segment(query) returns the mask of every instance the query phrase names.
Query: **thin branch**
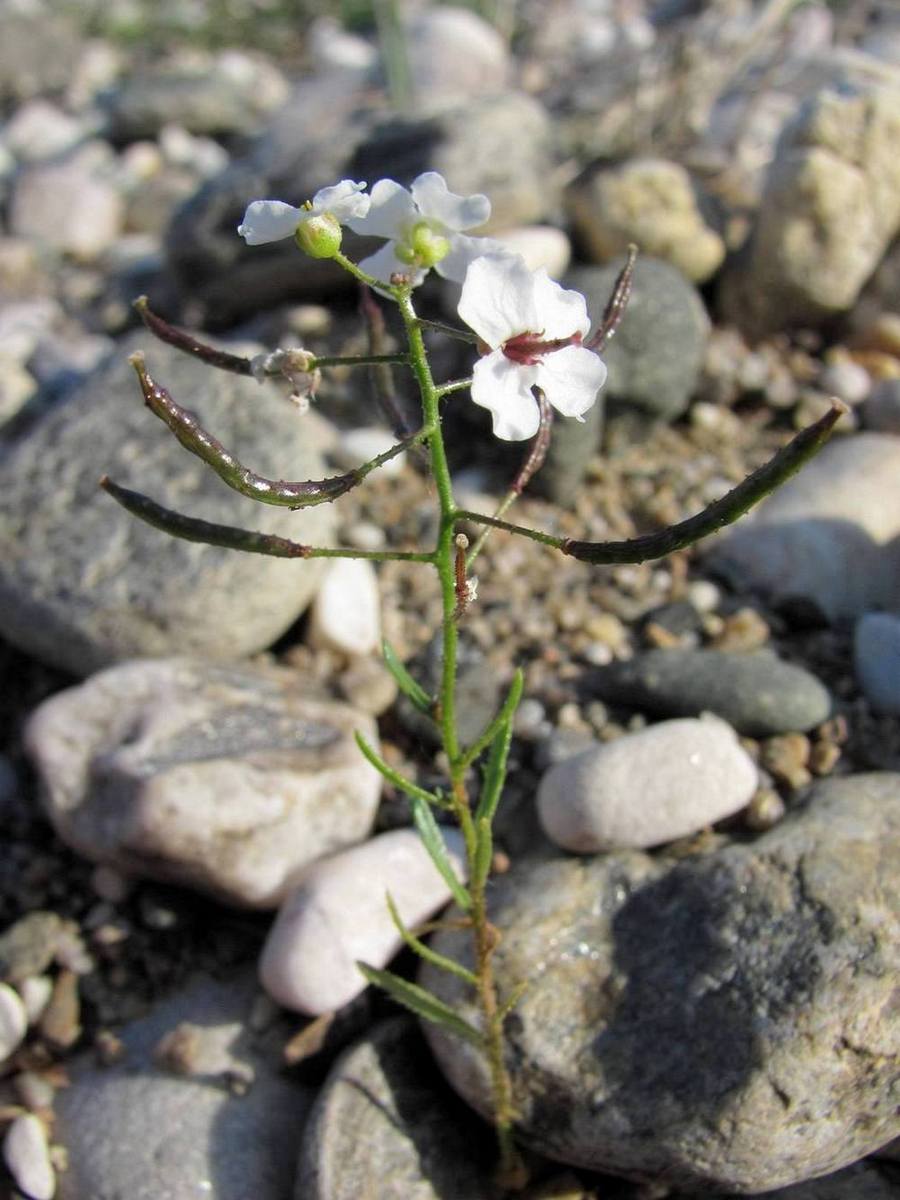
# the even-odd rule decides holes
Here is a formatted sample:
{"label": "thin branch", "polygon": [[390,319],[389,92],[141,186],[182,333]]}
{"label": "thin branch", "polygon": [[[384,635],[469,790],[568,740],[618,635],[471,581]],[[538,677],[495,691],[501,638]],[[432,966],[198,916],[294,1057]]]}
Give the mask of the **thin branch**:
{"label": "thin branch", "polygon": [[363,465],[345,474],[321,480],[297,481],[272,480],[259,475],[245,467],[212,435],[202,426],[194,414],[177,404],[166,389],[155,382],[147,370],[143,356],[139,351],[129,359],[137,372],[146,404],[172,431],[183,446],[209,465],[224,482],[241,494],[265,503],[293,508],[299,508],[330,502],[357,486],[370,472],[423,440],[428,435],[423,431],[397,444]]}
{"label": "thin branch", "polygon": [[379,561],[403,561],[432,562],[432,556],[424,552],[381,551],[315,547],[298,543],[276,535],[218,524],[187,516],[164,507],[141,493],[126,488],[103,476],[99,482],[101,487],[129,512],[151,525],[181,539],[247,552],[285,558],[352,558]]}
{"label": "thin branch", "polygon": [[459,340],[465,341],[471,344],[478,344],[478,336],[471,331],[462,329],[439,322],[417,317],[417,324],[419,328],[435,331]]}
{"label": "thin branch", "polygon": [[[360,311],[366,324],[369,351],[374,361],[371,376],[376,398],[381,409],[391,426],[395,436],[404,437],[411,432],[410,423],[404,412],[396,391],[393,373],[389,363],[377,360],[382,356],[386,338],[385,321],[383,311],[376,302],[369,286],[360,286]],[[408,354],[403,357],[409,363]]]}
{"label": "thin branch", "polygon": [[472,376],[468,377],[449,381],[435,388],[436,395],[441,399],[451,394],[465,389],[470,387],[472,383]]}

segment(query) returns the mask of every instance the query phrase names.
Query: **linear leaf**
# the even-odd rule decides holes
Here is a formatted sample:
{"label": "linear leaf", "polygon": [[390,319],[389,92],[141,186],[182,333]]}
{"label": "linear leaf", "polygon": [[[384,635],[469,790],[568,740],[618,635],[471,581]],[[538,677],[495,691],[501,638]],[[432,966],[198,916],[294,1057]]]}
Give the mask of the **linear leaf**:
{"label": "linear leaf", "polygon": [[508,694],[501,708],[494,718],[490,721],[481,734],[461,756],[461,763],[467,766],[493,741],[504,722],[511,722],[520,701],[524,685],[524,676],[521,668],[517,668],[512,680]]}
{"label": "linear leaf", "polygon": [[459,907],[468,912],[471,906],[471,898],[467,890],[458,878],[454,870],[439,826],[427,802],[418,797],[411,797],[412,816],[423,843],[436,868],[444,879]]}
{"label": "linear leaf", "polygon": [[392,897],[388,891],[386,895],[387,907],[395,927],[405,943],[409,947],[421,957],[435,966],[461,978],[473,987],[477,987],[477,979],[475,975],[461,964],[435,951],[412,933],[404,924]]}
{"label": "linear leaf", "polygon": [[451,1008],[428,991],[388,971],[373,968],[362,962],[357,962],[357,966],[369,983],[381,988],[399,1003],[425,1019],[437,1024],[481,1049],[485,1046],[481,1033],[462,1018]]}
{"label": "linear leaf", "polygon": [[411,800],[421,802],[426,808],[433,804],[446,808],[446,802],[433,793],[421,788],[406,778],[388,764],[367,742],[360,732],[356,731],[354,735],[357,745],[364,756],[379,772],[385,778],[395,786],[409,796]]}
{"label": "linear leaf", "polygon": [[400,660],[391,644],[385,638],[382,643],[383,657],[386,666],[396,682],[401,693],[407,697],[420,712],[430,715],[432,708],[432,701],[428,694],[414,678],[410,675],[405,666]]}
{"label": "linear leaf", "polygon": [[491,749],[485,769],[481,791],[474,819],[477,826],[483,818],[492,824],[506,778],[506,765],[512,737],[512,720],[508,719],[500,727],[491,745]]}

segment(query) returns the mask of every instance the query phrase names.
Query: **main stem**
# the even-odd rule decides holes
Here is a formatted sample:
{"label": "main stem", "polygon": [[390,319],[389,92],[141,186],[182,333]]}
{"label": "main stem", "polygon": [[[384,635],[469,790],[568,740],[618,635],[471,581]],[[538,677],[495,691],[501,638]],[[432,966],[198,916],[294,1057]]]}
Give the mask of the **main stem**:
{"label": "main stem", "polygon": [[455,529],[458,518],[438,411],[442,391],[435,385],[427,359],[421,325],[414,311],[409,287],[395,292],[406,329],[412,366],[422,398],[424,426],[434,431],[429,440],[432,472],[440,508],[440,527],[434,560],[440,583],[442,599],[442,672],[439,696],[439,720],[443,746],[449,765],[452,805],[466,848],[472,903],[470,914],[473,939],[478,1001],[483,1020],[484,1046],[490,1075],[494,1122],[500,1150],[500,1181],[508,1185],[519,1181],[523,1172],[513,1139],[513,1110],[510,1080],[503,1059],[503,1019],[493,975],[492,958],[499,935],[488,919],[485,882],[479,882],[476,867],[477,835],[465,782],[467,766],[459,740],[456,717],[457,631],[457,599],[455,569]]}

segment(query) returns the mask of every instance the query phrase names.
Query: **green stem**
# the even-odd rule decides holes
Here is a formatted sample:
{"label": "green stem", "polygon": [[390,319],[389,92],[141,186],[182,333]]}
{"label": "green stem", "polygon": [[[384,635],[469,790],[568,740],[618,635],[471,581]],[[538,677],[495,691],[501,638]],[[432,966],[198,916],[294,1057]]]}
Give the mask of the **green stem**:
{"label": "green stem", "polygon": [[435,385],[427,359],[421,323],[415,315],[409,287],[394,289],[407,334],[411,364],[421,392],[424,427],[433,430],[429,440],[432,472],[440,509],[440,527],[433,560],[440,579],[443,614],[442,628],[443,658],[438,717],[444,750],[450,765],[451,802],[465,845],[470,884],[472,928],[477,998],[482,1019],[484,1046],[491,1083],[494,1123],[500,1149],[500,1176],[509,1181],[521,1175],[520,1162],[514,1145],[511,1085],[503,1057],[503,1012],[499,1005],[491,961],[499,936],[487,917],[486,874],[478,870],[479,840],[465,783],[469,757],[461,751],[457,726],[455,697],[458,647],[455,528],[460,515],[453,498],[452,485],[440,423],[439,406],[442,390]]}
{"label": "green stem", "polygon": [[463,379],[453,380],[441,385],[436,389],[438,397],[442,398],[455,392],[469,388],[472,383],[472,376]]}
{"label": "green stem", "polygon": [[344,366],[367,366],[384,364],[401,365],[409,365],[409,355],[403,353],[379,354],[348,356],[311,356],[310,370],[321,367]]}
{"label": "green stem", "polygon": [[439,322],[422,318],[418,318],[418,324],[420,328],[442,333],[458,340],[465,341],[471,344],[478,344],[478,336],[471,331],[462,329]]}

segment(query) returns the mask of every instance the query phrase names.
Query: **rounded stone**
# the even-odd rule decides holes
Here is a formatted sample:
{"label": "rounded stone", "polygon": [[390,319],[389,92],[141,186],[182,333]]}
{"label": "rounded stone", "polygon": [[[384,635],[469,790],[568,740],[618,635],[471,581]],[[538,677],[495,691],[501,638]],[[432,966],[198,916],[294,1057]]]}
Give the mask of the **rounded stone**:
{"label": "rounded stone", "polygon": [[[896,1001],[897,946],[900,941],[900,774],[874,773],[820,782],[786,820],[757,839],[679,858],[630,852],[520,865],[493,882],[489,917],[503,933],[493,961],[501,997],[526,980],[527,986],[506,1025],[507,1051],[519,1136],[526,1147],[576,1166],[664,1183],[670,1188],[757,1194],[835,1171],[878,1149],[900,1132],[897,1104],[900,1032],[889,1016]],[[429,1024],[425,1031],[449,1080],[480,1112],[488,1112],[487,1067],[475,1049]],[[425,965],[419,979],[465,1018],[476,1020],[475,1004],[464,982]],[[442,931],[432,948],[471,966],[467,934]]]}
{"label": "rounded stone", "polygon": [[537,801],[541,824],[548,837],[562,848],[583,854],[622,848],[646,848],[689,835],[747,806],[757,786],[757,772],[754,763],[739,745],[733,730],[724,721],[711,718],[667,721],[591,749],[555,765],[541,779]]}
{"label": "rounded stone", "polygon": [[6,983],[0,983],[0,1063],[4,1062],[18,1047],[24,1038],[28,1027],[28,1018],[25,1006],[18,993]]}
{"label": "rounded stone", "polygon": [[6,1131],[3,1142],[3,1157],[10,1172],[21,1191],[32,1200],[52,1200],[56,1190],[56,1177],[50,1158],[45,1127],[35,1115],[29,1113],[16,1117]]}
{"label": "rounded stone", "polygon": [[865,696],[876,712],[896,716],[900,715],[900,617],[891,614],[871,613],[863,616],[855,625],[853,650],[855,674]]}
{"label": "rounded stone", "polygon": [[25,741],[42,780],[44,804],[60,838],[85,856],[126,873],[196,887],[230,903],[263,908],[277,906],[309,862],[367,836],[374,819],[381,787],[381,775],[362,757],[352,735],[357,731],[377,746],[375,722],[345,705],[309,699],[297,674],[279,668],[219,667],[188,660],[140,660],[112,668],[43,702],[28,721]]}
{"label": "rounded stone", "polygon": [[766,650],[747,653],[721,650],[664,648],[643,653],[630,660],[612,663],[593,671],[585,682],[590,691],[605,701],[625,705],[666,717],[698,715],[705,711],[717,714],[743,735],[758,737],[811,729],[829,718],[833,703],[826,687],[806,669],[785,662]]}
{"label": "rounded stone", "polygon": [[218,372],[138,331],[120,347],[121,355],[105,361],[68,400],[56,407],[26,432],[0,465],[4,502],[0,516],[0,633],[25,651],[75,674],[85,674],[123,658],[186,652],[214,659],[236,658],[266,648],[296,619],[311,598],[320,577],[320,564],[231,551],[171,537],[130,515],[96,485],[102,474],[191,516],[318,544],[329,543],[335,520],[327,504],[297,513],[268,505],[256,505],[229,488],[176,440],[144,407],[137,379],[125,355],[145,348],[150,372],[248,466],[269,478],[321,478],[326,473],[321,459],[307,448],[302,417],[275,390],[247,378]]}
{"label": "rounded stone", "polygon": [[349,656],[362,656],[374,654],[380,646],[381,636],[380,598],[376,573],[370,561],[356,559],[336,559],[328,565],[311,608],[309,630],[309,640],[312,645],[323,646]]}
{"label": "rounded stone", "polygon": [[[301,877],[294,892],[286,899],[266,940],[260,963],[260,979],[271,996],[284,1006],[313,1016],[330,1012],[350,1002],[365,989],[368,983],[358,968],[357,961],[382,969],[404,944],[389,914],[385,896],[389,893],[406,928],[413,928],[449,902],[451,893],[414,830],[405,829],[389,832],[312,865]],[[464,849],[460,833],[448,829],[443,835],[457,876],[463,876]]]}

